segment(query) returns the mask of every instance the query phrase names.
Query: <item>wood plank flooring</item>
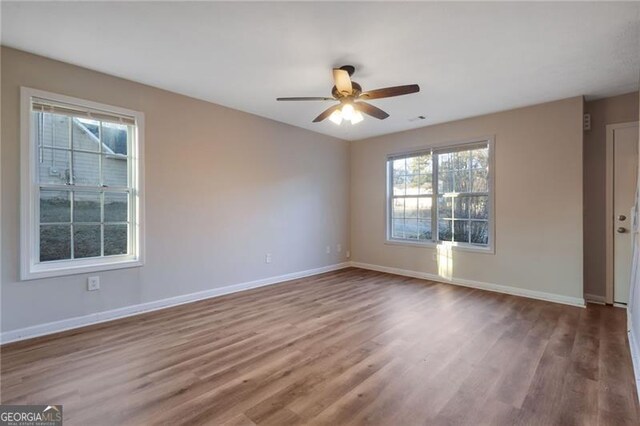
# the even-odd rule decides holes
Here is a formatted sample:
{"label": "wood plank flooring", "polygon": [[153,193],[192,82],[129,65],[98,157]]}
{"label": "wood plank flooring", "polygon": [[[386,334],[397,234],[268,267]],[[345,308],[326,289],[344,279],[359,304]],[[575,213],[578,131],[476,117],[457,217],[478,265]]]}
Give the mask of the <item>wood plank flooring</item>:
{"label": "wood plank flooring", "polygon": [[450,425],[639,425],[640,419],[625,328],[625,310],[594,305],[584,309],[352,268],[31,340],[1,347],[1,399],[4,404],[49,403],[64,404],[65,425],[142,424],[285,425],[293,424]]}

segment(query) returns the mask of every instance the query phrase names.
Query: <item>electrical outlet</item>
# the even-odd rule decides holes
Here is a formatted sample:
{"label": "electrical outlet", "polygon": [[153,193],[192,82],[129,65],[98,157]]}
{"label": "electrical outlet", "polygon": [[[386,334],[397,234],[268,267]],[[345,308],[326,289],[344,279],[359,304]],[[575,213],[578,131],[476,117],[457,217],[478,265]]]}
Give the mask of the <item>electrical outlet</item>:
{"label": "electrical outlet", "polygon": [[265,263],[268,264],[272,263],[272,255],[271,253],[267,253],[265,256]]}
{"label": "electrical outlet", "polygon": [[434,252],[432,255],[432,260],[437,261],[437,254]]}
{"label": "electrical outlet", "polygon": [[331,248],[328,244],[326,247],[326,254],[330,254],[331,252]]}
{"label": "electrical outlet", "polygon": [[92,277],[88,277],[87,282],[87,291],[96,291],[100,289],[100,277],[98,276],[94,276]]}
{"label": "electrical outlet", "polygon": [[350,258],[350,252],[348,249],[345,254],[346,254],[346,258]]}
{"label": "electrical outlet", "polygon": [[342,246],[341,244],[337,244],[336,249],[336,250],[339,254],[342,250]]}

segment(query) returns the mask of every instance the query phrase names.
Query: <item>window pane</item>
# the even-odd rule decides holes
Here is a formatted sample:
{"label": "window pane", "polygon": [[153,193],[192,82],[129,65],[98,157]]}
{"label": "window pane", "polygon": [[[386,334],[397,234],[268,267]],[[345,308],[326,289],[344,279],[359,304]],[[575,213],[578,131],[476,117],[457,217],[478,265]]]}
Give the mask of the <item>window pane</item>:
{"label": "window pane", "polygon": [[454,168],[457,170],[466,170],[469,168],[469,164],[470,152],[468,151],[461,151],[459,152],[452,153]]}
{"label": "window pane", "polygon": [[73,154],[73,173],[74,183],[77,185],[98,186],[100,185],[99,174],[99,154],[75,152]]}
{"label": "window pane", "polygon": [[70,118],[66,116],[48,113],[36,112],[32,114],[35,121],[35,130],[36,142],[38,146],[55,147],[68,149],[70,147],[69,128],[69,122]]}
{"label": "window pane", "polygon": [[429,220],[419,220],[418,223],[418,238],[422,240],[432,240],[431,221]]}
{"label": "window pane", "polygon": [[438,223],[438,239],[442,241],[451,241],[452,239],[452,221],[450,220],[439,220]]}
{"label": "window pane", "polygon": [[452,205],[452,197],[447,197],[440,196],[438,199],[438,216],[441,218],[453,218]]}
{"label": "window pane", "polygon": [[66,223],[70,222],[70,200],[69,191],[58,191],[40,190],[40,223],[58,223],[62,222]]}
{"label": "window pane", "polygon": [[74,218],[74,222],[101,222],[100,196],[100,192],[80,192],[76,191],[74,194],[74,210],[73,214]]}
{"label": "window pane", "polygon": [[406,195],[418,195],[419,191],[419,187],[420,177],[419,175],[407,175],[406,178]]}
{"label": "window pane", "polygon": [[64,185],[70,183],[70,151],[47,148],[40,148],[39,155],[38,175],[40,183],[46,183]]}
{"label": "window pane", "polygon": [[419,194],[431,194],[433,189],[432,186],[432,177],[431,173],[426,175],[419,175],[418,181],[419,189]]}
{"label": "window pane", "polygon": [[425,219],[431,219],[432,201],[432,197],[422,197],[418,199],[418,217]]}
{"label": "window pane", "polygon": [[472,155],[471,160],[471,164],[472,168],[477,169],[488,169],[488,148],[483,148],[481,149],[476,149],[471,152]]}
{"label": "window pane", "polygon": [[416,219],[406,219],[404,223],[404,238],[407,239],[418,239],[418,220]]}
{"label": "window pane", "polygon": [[489,215],[488,208],[488,196],[475,196],[470,198],[470,217],[474,219],[488,219]]}
{"label": "window pane", "polygon": [[393,200],[393,217],[404,219],[404,198],[397,198]]}
{"label": "window pane", "polygon": [[461,218],[467,219],[469,216],[469,211],[470,197],[461,197],[459,196],[454,198],[454,204],[455,208],[454,213],[456,219]]}
{"label": "window pane", "polygon": [[393,172],[394,176],[407,174],[406,173],[405,160],[403,157],[403,159],[393,160]]}
{"label": "window pane", "polygon": [[405,193],[404,175],[400,175],[402,176],[394,176],[393,181],[393,195],[404,195]]}
{"label": "window pane", "polygon": [[472,187],[471,192],[488,192],[488,175],[487,170],[472,170]]}
{"label": "window pane", "polygon": [[127,155],[128,151],[128,137],[127,132],[128,126],[114,123],[102,122],[102,135],[103,151],[112,154]]}
{"label": "window pane", "polygon": [[393,208],[392,217],[397,218],[404,218],[404,198],[398,198],[393,200]]}
{"label": "window pane", "polygon": [[402,219],[393,219],[392,222],[392,238],[404,238],[404,220]]}
{"label": "window pane", "polygon": [[123,156],[113,155],[105,155],[103,158],[103,183],[108,186],[113,187],[115,186],[120,187],[126,187],[128,184],[128,158]]}
{"label": "window pane", "polygon": [[101,255],[101,225],[74,225],[74,258],[96,257]]}
{"label": "window pane", "polygon": [[469,172],[468,170],[457,170],[454,175],[455,182],[454,183],[454,192],[470,192],[471,188]]}
{"label": "window pane", "polygon": [[[391,164],[393,171],[393,195],[406,197],[392,200],[392,212],[391,233],[393,238],[428,240],[437,237],[433,234],[437,225],[438,240],[465,243],[488,244],[489,195],[471,195],[475,193],[489,193],[488,177],[489,147],[479,148],[477,144],[472,150],[467,147],[454,147],[451,152],[435,154],[435,158],[430,154],[408,157],[401,160],[394,160]],[[432,223],[433,209],[437,209],[437,222]],[[433,176],[434,164],[437,160],[437,176]],[[436,190],[440,195],[436,198],[429,197]]]}
{"label": "window pane", "polygon": [[417,161],[417,157],[410,157],[405,159],[406,165],[406,174],[418,174],[418,168],[419,162]]}
{"label": "window pane", "polygon": [[73,118],[73,150],[79,150],[99,152],[100,150],[100,121],[81,118]]}
{"label": "window pane", "polygon": [[405,218],[417,218],[418,214],[418,198],[405,198]]}
{"label": "window pane", "polygon": [[454,169],[453,153],[445,153],[443,154],[438,154],[438,167],[439,171],[450,171]]}
{"label": "window pane", "polygon": [[104,222],[126,222],[128,219],[128,193],[118,193],[104,192]]}
{"label": "window pane", "polygon": [[454,220],[454,242],[464,242],[469,243],[469,222],[465,220]]}
{"label": "window pane", "polygon": [[453,192],[454,188],[453,181],[455,172],[451,171],[444,171],[438,170],[438,191],[441,193],[446,193]]}
{"label": "window pane", "polygon": [[488,222],[484,221],[471,221],[471,225],[470,229],[471,235],[471,243],[475,244],[479,244],[488,245]]}
{"label": "window pane", "polygon": [[104,256],[123,254],[127,254],[127,225],[104,225]]}
{"label": "window pane", "polygon": [[423,155],[416,158],[418,173],[422,175],[427,175],[430,177],[432,173],[432,155]]}
{"label": "window pane", "polygon": [[40,262],[57,260],[70,259],[71,255],[71,236],[70,225],[41,225],[40,230]]}

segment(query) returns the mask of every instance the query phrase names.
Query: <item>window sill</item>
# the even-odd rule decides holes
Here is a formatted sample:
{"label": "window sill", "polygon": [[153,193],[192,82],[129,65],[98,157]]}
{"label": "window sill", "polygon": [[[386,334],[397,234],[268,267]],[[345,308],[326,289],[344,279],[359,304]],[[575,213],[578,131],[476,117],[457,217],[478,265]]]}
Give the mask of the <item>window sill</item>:
{"label": "window sill", "polygon": [[385,241],[385,245],[391,245],[415,247],[419,248],[434,249],[434,250],[441,246],[444,247],[450,247],[454,251],[469,252],[485,254],[495,254],[495,249],[491,246],[485,247],[454,243],[434,242],[417,242],[412,241],[391,239],[387,238]]}
{"label": "window sill", "polygon": [[31,266],[28,270],[23,271],[21,275],[21,280],[24,281],[47,278],[97,272],[120,269],[139,267],[144,266],[144,261],[139,258],[131,256],[122,256],[97,260],[93,259],[89,262],[89,258],[87,262],[80,261],[76,262],[62,261],[36,264]]}

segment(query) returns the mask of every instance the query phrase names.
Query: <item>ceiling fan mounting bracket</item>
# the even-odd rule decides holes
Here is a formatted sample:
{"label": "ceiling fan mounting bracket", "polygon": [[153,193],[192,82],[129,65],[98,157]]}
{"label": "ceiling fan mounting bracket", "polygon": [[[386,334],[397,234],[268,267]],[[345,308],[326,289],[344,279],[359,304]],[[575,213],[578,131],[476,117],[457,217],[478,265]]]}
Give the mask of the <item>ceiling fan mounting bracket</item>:
{"label": "ceiling fan mounting bracket", "polygon": [[347,71],[350,77],[351,76],[353,75],[355,71],[355,67],[352,65],[344,65],[339,68],[342,70]]}

